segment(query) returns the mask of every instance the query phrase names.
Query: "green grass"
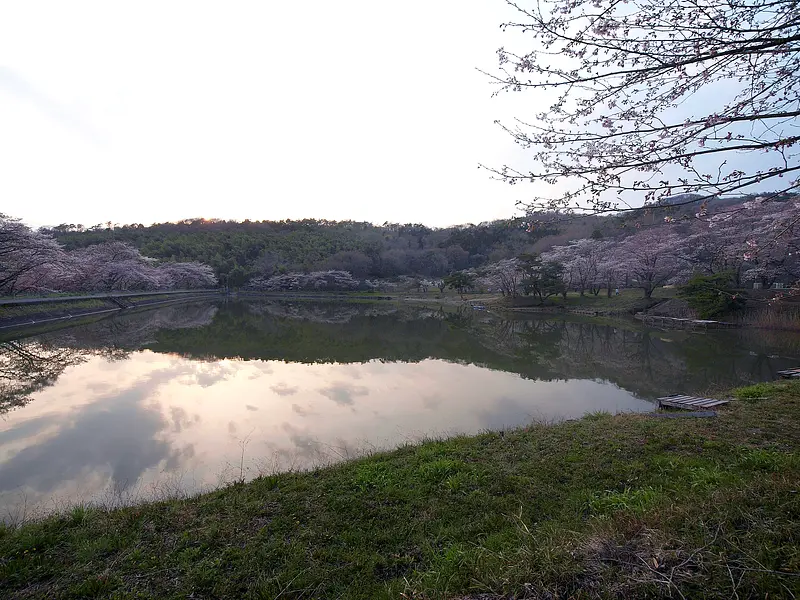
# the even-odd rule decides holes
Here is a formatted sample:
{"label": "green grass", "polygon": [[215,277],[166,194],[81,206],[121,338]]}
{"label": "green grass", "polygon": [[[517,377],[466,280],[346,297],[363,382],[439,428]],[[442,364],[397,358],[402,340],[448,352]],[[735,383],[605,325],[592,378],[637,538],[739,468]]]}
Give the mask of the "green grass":
{"label": "green grass", "polygon": [[8,295],[4,296],[0,296],[0,299],[12,299],[35,298],[66,298],[74,296],[86,295],[86,292],[53,292],[49,293],[40,294],[34,293],[23,293],[10,296]]}
{"label": "green grass", "polygon": [[734,391],[734,395],[737,399],[747,401],[759,401],[769,399],[774,392],[775,384],[769,383],[759,383],[752,385],[739,388]]}
{"label": "green grass", "polygon": [[[55,302],[13,305],[0,305],[0,320],[36,315],[64,315],[79,311],[84,311],[94,308],[117,308],[118,306],[108,299],[102,298],[68,301],[68,295],[64,294],[65,302]],[[144,296],[123,297],[131,306],[144,305],[154,300],[160,300],[169,301],[182,299],[183,295],[160,294],[156,293]],[[192,294],[186,294],[186,298]],[[45,297],[55,297],[51,295]]]}
{"label": "green grass", "polygon": [[0,597],[7,598],[439,598],[765,598],[791,598],[800,591],[800,381],[758,385],[757,392],[744,391],[715,419],[655,419],[640,415],[613,416],[600,412],[578,421],[425,443],[307,473],[277,474],[196,497],[109,511],[80,507],[59,516],[13,528],[0,528]]}
{"label": "green grass", "polygon": [[18,305],[0,306],[0,320],[39,314],[49,314],[53,313],[65,314],[75,311],[84,311],[93,308],[102,308],[115,307],[109,301],[101,299],[86,300],[37,304],[26,304]]}
{"label": "green grass", "polygon": [[[633,303],[645,300],[642,289],[630,289],[621,289],[619,295],[613,295],[609,298],[605,289],[601,290],[597,297],[588,291],[582,296],[577,292],[567,292],[567,304],[626,306]],[[652,295],[652,299],[657,300],[667,299],[676,297],[677,290],[674,288],[657,288]],[[560,296],[557,300],[562,300]]]}

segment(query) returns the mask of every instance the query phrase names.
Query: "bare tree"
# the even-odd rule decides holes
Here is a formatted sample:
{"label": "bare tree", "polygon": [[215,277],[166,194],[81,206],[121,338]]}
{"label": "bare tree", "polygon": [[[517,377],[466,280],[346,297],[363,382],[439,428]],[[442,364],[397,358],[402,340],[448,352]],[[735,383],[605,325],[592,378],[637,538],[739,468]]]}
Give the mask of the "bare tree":
{"label": "bare tree", "polygon": [[557,194],[533,197],[528,209],[602,213],[623,210],[638,210],[643,196],[648,206],[696,203],[766,184],[785,192],[800,187],[797,118],[800,114],[800,17],[797,0],[668,0],[536,0],[524,4],[506,0],[522,17],[502,27],[528,35],[530,51],[516,52],[503,48],[498,51],[500,71],[491,75],[503,91],[535,91],[541,96],[553,95],[553,105],[532,121],[503,126],[523,148],[531,149],[534,168],[488,167],[497,177],[510,183],[525,182],[557,184]]}

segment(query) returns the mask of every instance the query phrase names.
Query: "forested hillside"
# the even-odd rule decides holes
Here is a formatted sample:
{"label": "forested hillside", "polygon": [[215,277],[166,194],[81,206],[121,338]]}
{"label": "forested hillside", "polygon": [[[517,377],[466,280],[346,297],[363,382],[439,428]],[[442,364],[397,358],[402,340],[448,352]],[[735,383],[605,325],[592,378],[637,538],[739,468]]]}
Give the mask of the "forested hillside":
{"label": "forested hillside", "polygon": [[[800,275],[799,245],[800,201],[791,193],[721,199],[711,203],[683,195],[654,206],[606,216],[541,213],[493,222],[436,229],[424,225],[315,220],[289,221],[233,221],[189,219],[177,223],[85,226],[68,224],[38,231],[80,262],[87,249],[125,247],[152,261],[167,269],[176,262],[208,265],[222,285],[237,287],[249,284],[256,289],[361,289],[364,280],[384,279],[402,275],[442,279],[453,289],[488,289],[510,295],[533,294],[542,299],[571,290],[597,293],[619,287],[639,287],[648,298],[656,288],[668,284],[682,284],[697,276],[717,278],[715,286],[742,288],[794,285]],[[298,274],[313,272],[333,279],[347,278],[341,285],[315,279],[301,283]],[[144,289],[159,287],[148,282]]]}
{"label": "forested hillside", "polygon": [[520,218],[435,230],[420,224],[385,224],[381,226],[351,221],[336,222],[321,220],[284,221],[230,221],[195,219],[145,226],[138,224],[117,226],[99,225],[87,229],[80,225],[65,224],[48,230],[68,251],[90,245],[114,240],[134,245],[144,256],[171,261],[196,261],[210,265],[221,282],[237,287],[255,276],[268,276],[278,273],[335,269],[349,271],[357,278],[372,277],[380,278],[411,274],[440,277],[454,271],[481,265],[527,252],[540,251],[555,244],[582,237],[610,235],[620,226],[609,217],[581,217],[564,223],[530,226],[529,220]]}

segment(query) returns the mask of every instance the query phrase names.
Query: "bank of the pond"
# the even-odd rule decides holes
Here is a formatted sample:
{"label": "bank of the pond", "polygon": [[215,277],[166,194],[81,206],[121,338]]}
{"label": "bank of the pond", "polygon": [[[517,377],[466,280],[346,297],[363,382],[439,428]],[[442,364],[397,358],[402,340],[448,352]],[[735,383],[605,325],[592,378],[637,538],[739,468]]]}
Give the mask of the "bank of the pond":
{"label": "bank of the pond", "polygon": [[778,382],[741,390],[728,408],[711,419],[656,419],[645,416],[595,414],[574,422],[430,442],[311,472],[274,475],[196,497],[110,511],[77,508],[64,515],[0,531],[0,596],[6,598],[498,598],[787,597],[800,591],[800,382]]}
{"label": "bank of the pond", "polygon": [[780,305],[770,305],[764,297],[757,298],[747,310],[731,313],[715,319],[700,319],[684,300],[677,298],[675,288],[657,289],[651,298],[643,298],[640,290],[627,289],[609,297],[604,294],[582,296],[571,291],[566,298],[554,296],[543,302],[532,296],[486,299],[485,305],[495,310],[520,313],[551,314],[575,314],[599,317],[612,317],[631,316],[647,324],[661,328],[694,329],[726,329],[740,327],[794,331],[800,331],[800,303],[794,298],[784,299]]}
{"label": "bank of the pond", "polygon": [[56,299],[47,297],[46,302],[36,303],[26,299],[27,303],[0,305],[0,331],[6,331],[53,325],[64,322],[71,323],[90,317],[108,315],[125,310],[156,307],[178,302],[194,301],[200,299],[216,299],[220,295],[215,292],[201,292],[193,294],[154,293],[150,295],[141,295],[131,296],[124,294],[119,296],[99,295],[95,297],[80,297],[72,299],[67,296]]}
{"label": "bank of the pond", "polygon": [[[631,315],[643,306],[641,298],[634,299],[629,289],[621,298],[589,298],[570,295],[565,301],[559,298],[538,306],[531,297],[511,299],[494,294],[472,294],[460,295],[453,292],[441,293],[435,290],[426,293],[326,292],[259,292],[241,291],[230,294],[227,298],[248,301],[336,301],[353,303],[384,301],[434,308],[486,308],[500,312],[533,313],[556,315],[573,314],[598,317]],[[110,297],[105,294],[94,297],[84,297],[73,299],[68,296],[48,299],[48,304],[0,305],[0,331],[63,321],[94,315],[110,314],[128,308],[160,304],[178,300],[161,295],[129,297],[124,294],[117,297]],[[217,293],[210,292],[201,295],[212,299],[222,297]],[[193,300],[198,296],[184,297]],[[663,300],[653,300],[649,305]]]}

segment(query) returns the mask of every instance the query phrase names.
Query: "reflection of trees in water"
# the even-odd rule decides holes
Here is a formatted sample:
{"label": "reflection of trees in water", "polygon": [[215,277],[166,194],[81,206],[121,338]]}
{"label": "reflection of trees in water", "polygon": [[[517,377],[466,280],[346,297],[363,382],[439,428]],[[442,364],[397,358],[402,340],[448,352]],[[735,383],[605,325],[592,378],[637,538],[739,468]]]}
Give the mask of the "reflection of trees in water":
{"label": "reflection of trees in water", "polygon": [[285,300],[265,300],[257,302],[247,301],[238,304],[247,314],[323,324],[347,324],[354,320],[373,317],[384,317],[391,316],[396,322],[406,322],[430,319],[440,320],[456,327],[467,327],[475,322],[475,311],[470,305],[461,305],[446,309],[442,306],[435,308],[409,305],[401,306],[384,302],[374,302],[364,303],[335,300],[324,301],[312,300],[289,301]]}
{"label": "reflection of trees in water", "polygon": [[136,349],[154,341],[156,332],[162,329],[178,329],[197,328],[209,325],[219,309],[215,304],[201,303],[173,305],[149,311],[123,314],[107,319],[55,333],[38,337],[54,344],[73,347],[88,347],[96,349],[103,347],[109,352],[115,348]]}
{"label": "reflection of trees in water", "polygon": [[346,323],[359,316],[374,316],[392,314],[397,312],[397,308],[393,305],[385,304],[378,304],[362,305],[338,301],[326,302],[297,301],[293,302],[281,301],[263,301],[246,303],[247,311],[254,315],[263,315],[278,318],[299,320],[322,323]]}
{"label": "reflection of trees in water", "polygon": [[154,349],[181,353],[185,356],[319,362],[361,362],[374,359],[413,362],[431,358],[473,364],[519,374],[529,379],[604,379],[643,396],[685,391],[699,392],[711,387],[730,387],[748,381],[770,379],[786,363],[768,357],[768,346],[753,344],[757,338],[742,332],[691,333],[679,331],[661,332],[625,322],[619,326],[567,319],[547,319],[518,315],[503,318],[465,306],[455,309],[435,309],[405,305],[269,301],[257,303],[234,302],[225,306],[210,326],[199,329],[160,332]]}
{"label": "reflection of trees in water", "polygon": [[474,311],[470,306],[462,305],[451,311],[446,311],[442,308],[439,314],[440,318],[450,326],[456,328],[465,328],[471,326],[475,322]]}
{"label": "reflection of trees in water", "polygon": [[535,319],[498,319],[488,328],[482,329],[479,338],[497,351],[513,355],[529,364],[544,367],[556,378],[601,378],[611,381],[624,388],[646,396],[683,391],[699,392],[709,388],[726,388],[750,381],[774,379],[776,372],[795,359],[772,356],[767,352],[775,349],[758,342],[758,332],[717,332],[713,334],[678,331],[666,332],[593,323]]}
{"label": "reflection of trees in water", "polygon": [[53,385],[67,367],[85,362],[89,357],[100,356],[110,361],[125,360],[131,351],[142,346],[153,339],[157,331],[163,328],[175,329],[201,327],[211,323],[217,310],[217,306],[205,304],[171,306],[153,311],[124,315],[55,333],[0,343],[0,414],[29,403],[32,395],[45,387]]}
{"label": "reflection of trees in water", "polygon": [[639,392],[647,390],[662,392],[668,389],[668,383],[678,377],[682,377],[686,370],[686,366],[679,353],[674,352],[675,348],[663,343],[646,331],[635,331],[590,323],[563,323],[561,329],[562,335],[559,341],[559,371],[566,377],[584,377],[609,379],[627,389]]}
{"label": "reflection of trees in water", "polygon": [[471,321],[471,311],[444,311],[414,306],[399,306],[386,303],[298,302],[294,308],[280,306],[288,302],[232,302],[225,305],[209,327],[194,330],[160,331],[153,349],[198,358],[231,358],[273,360],[308,363],[325,362],[361,362],[377,359],[415,362],[431,357],[442,357],[450,360],[484,362],[472,357],[471,350],[481,350],[481,346],[475,343],[465,325]]}
{"label": "reflection of trees in water", "polygon": [[84,362],[91,353],[87,351],[72,348],[47,345],[33,339],[1,343],[0,348],[0,414],[27,404],[31,399],[31,395],[43,388],[53,384],[67,367]]}
{"label": "reflection of trees in water", "polygon": [[218,306],[206,303],[173,306],[147,313],[126,315],[38,338],[40,345],[56,349],[83,349],[112,359],[125,357],[128,351],[145,346],[160,352],[174,352],[199,359],[236,358],[309,362],[361,362],[374,359],[413,362],[431,358],[473,364],[519,374],[529,379],[604,379],[645,397],[674,392],[700,392],[712,387],[727,387],[772,378],[777,370],[793,366],[798,359],[773,357],[776,346],[764,343],[757,332],[715,332],[707,334],[678,331],[658,331],[623,322],[618,326],[565,319],[546,319],[517,315],[502,318],[464,306],[455,310],[373,303],[265,301],[256,303],[233,302]]}

